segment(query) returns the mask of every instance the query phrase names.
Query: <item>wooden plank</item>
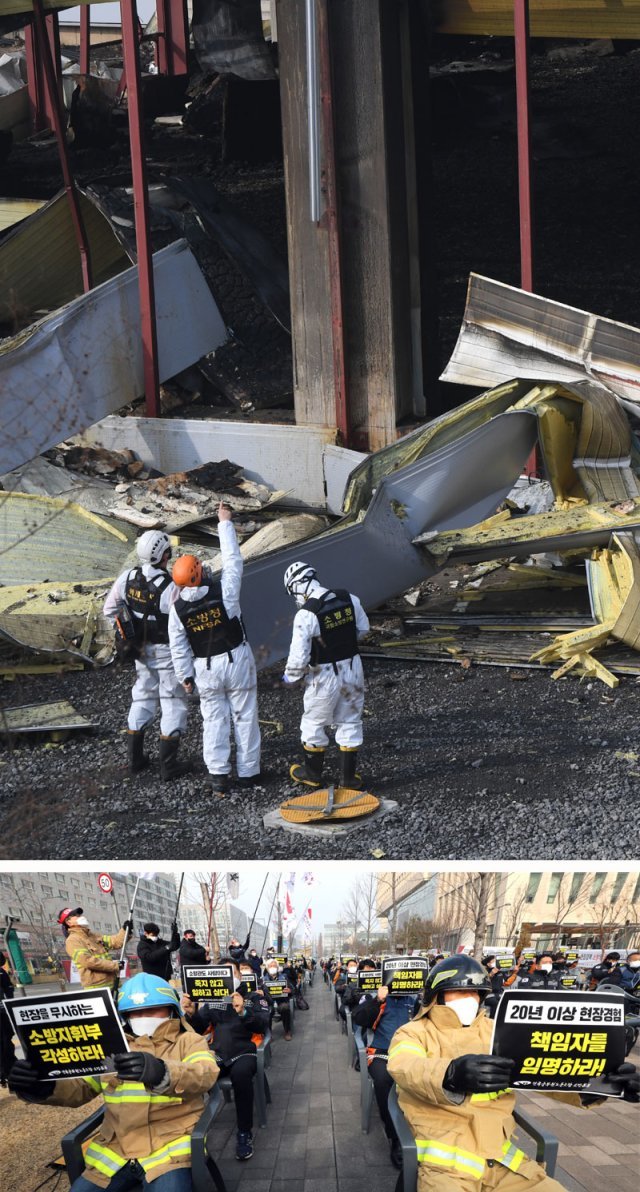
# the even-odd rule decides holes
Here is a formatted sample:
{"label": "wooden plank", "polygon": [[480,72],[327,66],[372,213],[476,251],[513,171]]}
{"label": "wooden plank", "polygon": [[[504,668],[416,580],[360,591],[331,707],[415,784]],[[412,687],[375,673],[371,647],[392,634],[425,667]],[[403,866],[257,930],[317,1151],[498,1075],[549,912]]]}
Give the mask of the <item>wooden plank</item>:
{"label": "wooden plank", "polygon": [[[411,313],[404,122],[399,15],[395,2],[372,0],[364,6],[357,0],[329,4],[330,47],[333,72],[333,104],[336,115],[336,153],[341,229],[343,300],[347,394],[353,437],[350,445],[361,450],[375,450],[395,440],[397,419],[413,412],[411,365]],[[323,224],[311,224],[309,209],[308,151],[304,6],[297,0],[278,0],[278,18],[293,336],[295,409],[297,423],[336,426],[327,234]]]}
{"label": "wooden plank", "polygon": [[[530,0],[530,32],[532,37],[594,39],[601,38],[640,39],[640,0]],[[480,36],[513,36],[513,0],[441,0],[436,9],[436,28],[440,33]]]}

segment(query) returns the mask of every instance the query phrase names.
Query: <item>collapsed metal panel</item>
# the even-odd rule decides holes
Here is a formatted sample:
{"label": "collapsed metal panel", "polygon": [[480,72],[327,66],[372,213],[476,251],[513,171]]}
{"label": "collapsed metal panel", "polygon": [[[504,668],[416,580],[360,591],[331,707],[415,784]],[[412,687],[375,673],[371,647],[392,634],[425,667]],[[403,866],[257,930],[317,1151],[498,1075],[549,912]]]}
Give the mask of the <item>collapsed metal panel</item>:
{"label": "collapsed metal panel", "polygon": [[380,480],[362,521],[342,523],[327,534],[246,565],[242,590],[243,619],[260,668],[287,656],[295,605],[282,586],[284,571],[289,564],[300,558],[316,566],[323,585],[346,587],[358,594],[366,608],[373,608],[431,575],[437,568],[411,540],[424,531],[469,526],[492,514],[516,481],[537,437],[537,418],[528,412],[503,413],[453,442]]}
{"label": "collapsed metal panel", "polygon": [[472,273],[470,277],[462,326],[454,351],[441,379],[445,381],[488,388],[516,377],[560,383],[590,380],[600,383],[617,396],[633,403],[640,403],[640,329],[577,309]]}
{"label": "collapsed metal panel", "polygon": [[[0,474],[9,471],[141,396],[144,388],[137,268],[132,268],[82,296],[11,340],[0,343]],[[181,240],[154,254],[160,381],[166,380],[224,342],[228,334],[210,290],[186,242]]]}

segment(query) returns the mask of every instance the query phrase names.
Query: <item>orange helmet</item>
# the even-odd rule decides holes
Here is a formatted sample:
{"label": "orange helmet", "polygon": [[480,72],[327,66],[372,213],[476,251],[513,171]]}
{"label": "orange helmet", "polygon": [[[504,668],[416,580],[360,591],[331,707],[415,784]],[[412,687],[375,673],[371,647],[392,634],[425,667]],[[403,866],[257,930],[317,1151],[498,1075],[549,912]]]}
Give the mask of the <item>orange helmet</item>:
{"label": "orange helmet", "polygon": [[177,558],[172,569],[172,576],[173,580],[178,586],[197,587],[201,585],[202,581],[202,565],[199,559],[193,555],[186,554]]}

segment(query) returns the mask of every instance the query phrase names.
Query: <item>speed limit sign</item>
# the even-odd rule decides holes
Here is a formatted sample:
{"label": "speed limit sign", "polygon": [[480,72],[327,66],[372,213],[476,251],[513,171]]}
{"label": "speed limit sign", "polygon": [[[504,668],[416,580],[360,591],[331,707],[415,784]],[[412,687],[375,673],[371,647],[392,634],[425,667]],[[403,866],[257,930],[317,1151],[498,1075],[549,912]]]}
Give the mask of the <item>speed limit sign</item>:
{"label": "speed limit sign", "polygon": [[100,873],[98,877],[98,885],[103,894],[108,894],[112,893],[113,887],[112,879],[108,873]]}

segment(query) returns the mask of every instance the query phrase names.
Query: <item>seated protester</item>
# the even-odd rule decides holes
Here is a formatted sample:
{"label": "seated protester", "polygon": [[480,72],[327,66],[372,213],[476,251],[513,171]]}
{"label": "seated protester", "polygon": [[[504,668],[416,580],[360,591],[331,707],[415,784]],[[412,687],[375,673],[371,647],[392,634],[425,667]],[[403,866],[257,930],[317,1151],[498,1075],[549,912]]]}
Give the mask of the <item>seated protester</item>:
{"label": "seated protester", "polygon": [[341,982],[340,1003],[338,1011],[342,1021],[346,1021],[346,1008],[352,1009],[359,1003],[361,996],[357,983],[357,975],[361,967],[356,959],[348,962],[346,969],[343,974]]}
{"label": "seated protester", "polygon": [[[417,1140],[419,1165],[418,1192],[460,1192],[471,1187],[480,1192],[534,1189],[538,1192],[561,1192],[561,1184],[547,1176],[536,1161],[527,1158],[513,1141],[515,1096],[508,1087],[515,1067],[512,1059],[489,1055],[493,1026],[480,1006],[491,988],[485,969],[471,957],[456,954],[430,971],[424,994],[424,1006],[413,1021],[397,1030],[389,1051],[389,1077],[397,1083],[399,1103]],[[624,1064],[608,1080],[630,1102],[640,1102],[640,1075],[632,1064]],[[588,1094],[552,1093],[576,1108],[608,1100]]]}
{"label": "seated protester", "polygon": [[593,990],[602,982],[610,984],[617,984],[619,977],[619,969],[620,953],[613,951],[607,954],[602,961],[591,970],[590,977],[589,988]]}
{"label": "seated protester", "polygon": [[[247,986],[241,982],[239,969],[234,964],[234,982],[238,984],[229,1005],[219,1008],[202,1003],[198,1006],[185,994],[182,998],[182,1005],[188,1021],[196,1032],[207,1035],[214,1051],[221,1075],[230,1077],[233,1087],[237,1122],[236,1159],[249,1160],[253,1153],[253,1079],[257,1071],[256,1054],[256,1041],[260,1043],[269,1026],[269,1005],[258,993],[248,997],[249,1005],[244,1001],[248,994]],[[220,964],[228,964],[230,960],[222,959]]]}
{"label": "seated protester", "polygon": [[234,937],[229,941],[228,952],[231,959],[236,965],[245,960],[245,954],[249,945],[250,935],[248,933],[244,944],[242,944]]}
{"label": "seated protester", "polygon": [[[277,1012],[282,1022],[285,1041],[291,1041],[292,1037],[291,1030],[291,1010],[288,997],[272,1000],[273,1008],[271,1019],[273,1022],[273,1014]],[[280,968],[274,957],[268,957],[265,967],[264,977],[265,981],[284,979],[290,994],[295,996],[295,990],[290,980]],[[268,989],[264,992],[269,993]]]}
{"label": "seated protester", "polygon": [[504,974],[497,966],[495,955],[490,955],[483,959],[482,964],[486,968],[490,978],[492,993],[499,998],[503,992],[505,981]]}
{"label": "seated protester", "polygon": [[389,997],[388,986],[380,986],[375,995],[365,994],[352,1011],[352,1024],[373,1032],[368,1048],[368,1073],[373,1082],[377,1105],[385,1132],[390,1145],[390,1156],[392,1164],[398,1169],[402,1169],[402,1153],[400,1143],[388,1111],[388,1096],[394,1080],[388,1074],[387,1064],[390,1042],[396,1030],[411,1021],[420,1006],[420,1000],[412,995]]}
{"label": "seated protester", "polygon": [[530,965],[526,971],[519,970],[517,978],[513,983],[515,988],[549,989],[554,990],[561,987],[561,981],[564,971],[559,969],[554,969],[553,955],[549,952],[541,954],[534,964]]}
{"label": "seated protester", "polygon": [[621,988],[635,999],[636,1006],[631,1006],[632,1013],[637,1014],[640,1012],[640,951],[634,951],[628,953],[626,961],[619,971],[620,975],[620,979],[619,983]]}
{"label": "seated protester", "polygon": [[251,948],[247,956],[247,961],[259,980],[261,976],[263,963],[263,958],[257,954],[256,948]]}
{"label": "seated protester", "polygon": [[294,964],[290,961],[282,967],[282,975],[285,977],[295,996],[301,991],[301,983],[300,974]]}
{"label": "seated protester", "polygon": [[123,984],[118,999],[118,1010],[124,1022],[131,1050],[114,1056],[115,1072],[92,1078],[41,1080],[27,1061],[16,1061],[9,1077],[9,1089],[25,1101],[77,1108],[104,1094],[105,1102],[104,1120],[85,1151],[85,1173],[74,1180],[70,1192],[94,1192],[95,1187],[125,1189],[140,1180],[144,1189],[153,1186],[153,1192],[191,1192],[191,1134],[203,1110],[204,1098],[217,1079],[218,1069],[214,1056],[185,1021],[176,991],[164,980],[142,972]]}

